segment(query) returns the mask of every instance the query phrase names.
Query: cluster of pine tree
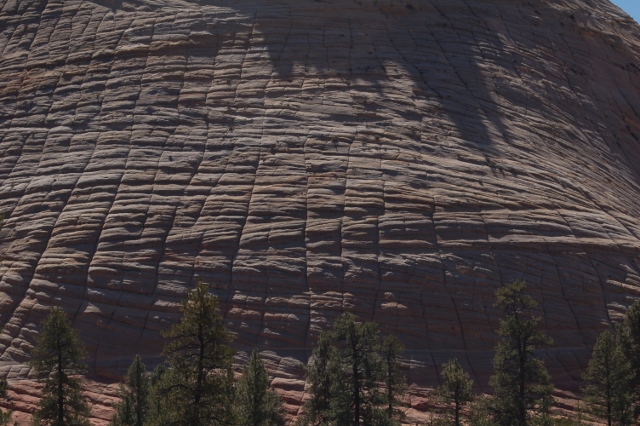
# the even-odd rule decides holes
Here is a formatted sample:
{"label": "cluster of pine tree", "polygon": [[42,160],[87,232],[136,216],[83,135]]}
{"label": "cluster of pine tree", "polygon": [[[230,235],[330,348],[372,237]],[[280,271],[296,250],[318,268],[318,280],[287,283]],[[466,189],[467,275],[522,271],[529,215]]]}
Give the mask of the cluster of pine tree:
{"label": "cluster of pine tree", "polygon": [[208,286],[200,281],[182,306],[182,316],[180,322],[162,335],[168,340],[163,352],[166,357],[166,365],[161,365],[149,374],[139,356],[135,358],[119,391],[120,398],[111,425],[116,426],[195,426],[224,425],[253,426],[284,425],[282,403],[275,391],[269,389],[269,378],[264,364],[255,349],[240,379],[234,383],[233,365],[235,350],[231,345],[232,336],[218,311],[218,299],[208,292]]}
{"label": "cluster of pine tree", "polygon": [[636,424],[640,413],[640,301],[636,301],[630,307],[623,322],[616,328],[615,333],[605,331],[599,335],[593,350],[591,359],[583,378],[587,384],[584,388],[585,402],[591,414],[605,421],[608,426],[617,425],[623,426]]}
{"label": "cluster of pine tree", "polygon": [[310,362],[305,369],[310,397],[303,406],[304,415],[298,421],[299,425],[397,425],[402,417],[401,400],[404,393],[406,381],[400,369],[400,356],[403,348],[396,338],[389,336],[382,340],[374,322],[358,323],[353,315],[346,313],[337,319],[332,330],[321,333]]}
{"label": "cluster of pine tree", "polygon": [[[232,368],[235,352],[231,345],[232,336],[218,311],[218,299],[208,292],[208,286],[200,281],[183,303],[181,321],[163,334],[167,341],[163,353],[167,361],[151,372],[147,371],[140,357],[136,356],[119,391],[119,398],[111,424],[115,426],[196,426],[204,425],[275,426],[284,425],[283,405],[276,392],[269,388],[269,375],[256,349],[240,378],[235,382]],[[500,338],[494,357],[494,373],[489,383],[493,390],[492,396],[476,396],[473,392],[473,381],[455,358],[441,367],[442,382],[433,393],[434,414],[430,423],[435,426],[462,425],[488,426],[573,425],[583,424],[581,419],[558,419],[551,415],[553,385],[544,364],[537,354],[539,348],[553,343],[538,327],[541,318],[532,315],[537,303],[525,293],[525,283],[517,281],[497,289],[495,305],[504,313],[498,331]],[[399,426],[403,420],[406,379],[401,368],[402,344],[393,336],[381,336],[375,323],[357,321],[353,315],[347,313],[336,319],[332,329],[321,333],[305,370],[308,394],[297,426]],[[584,379],[584,403],[592,419],[602,419],[609,425],[634,425],[640,414],[640,301],[633,304],[614,334],[606,331],[598,337]],[[86,369],[83,345],[62,309],[54,307],[41,325],[30,363],[35,374],[43,383],[42,394],[32,425],[63,426],[88,426],[89,408],[82,394],[80,378]],[[9,425],[12,413],[0,411],[0,425]],[[0,397],[5,397],[8,388],[6,380],[0,380]]]}
{"label": "cluster of pine tree", "polygon": [[[535,354],[540,346],[550,344],[550,339],[536,329],[540,319],[531,314],[537,303],[525,293],[525,283],[515,282],[498,289],[496,306],[502,310],[503,316],[498,333],[500,338],[494,359],[494,373],[489,382],[494,391],[492,397],[476,398],[472,392],[473,382],[455,358],[449,361],[441,367],[442,383],[434,392],[433,403],[438,407],[430,423],[434,425],[522,426],[529,425],[551,425],[552,383],[543,363]],[[303,408],[304,414],[299,421],[299,425],[374,426],[399,425],[402,419],[402,401],[406,382],[400,368],[401,344],[393,337],[381,339],[374,323],[357,323],[352,315],[346,314],[336,320],[333,330],[322,333],[306,369],[309,397]]]}
{"label": "cluster of pine tree", "polygon": [[[576,418],[569,419],[551,415],[553,385],[542,360],[536,354],[538,348],[553,344],[552,340],[537,329],[541,318],[532,315],[537,303],[525,293],[525,283],[516,281],[501,288],[496,292],[497,299],[496,306],[502,309],[503,315],[498,332],[500,338],[493,361],[494,373],[489,383],[493,390],[492,396],[475,397],[472,391],[473,381],[454,358],[442,367],[442,385],[436,389],[434,402],[442,408],[431,424],[436,425],[513,426],[546,425],[578,426],[605,420],[608,426],[624,426],[637,424],[640,413],[640,299],[631,305],[623,322],[616,328],[616,332],[605,331],[597,338],[587,370],[583,375],[585,385],[582,390],[584,399],[579,403]],[[585,413],[589,422],[584,421]]]}
{"label": "cluster of pine tree", "polygon": [[[571,419],[551,415],[553,385],[543,362],[536,354],[538,349],[552,344],[552,340],[537,329],[541,318],[532,315],[537,303],[525,293],[525,283],[516,281],[501,288],[496,292],[497,299],[496,306],[502,309],[503,315],[498,332],[500,338],[493,361],[494,373],[489,383],[493,390],[492,396],[475,397],[472,391],[473,381],[454,358],[442,367],[442,385],[436,389],[434,402],[442,408],[431,424],[436,425],[513,426],[546,425],[578,426],[605,420],[608,426],[624,426],[637,424],[640,412],[640,299],[631,305],[623,322],[616,328],[615,333],[604,331],[597,339],[586,371],[583,375],[585,385],[582,389],[584,399],[578,405],[577,416]],[[584,421],[585,413],[589,422]]]}
{"label": "cluster of pine tree", "polygon": [[[181,321],[163,334],[167,341],[163,352],[167,363],[159,366],[152,372],[148,372],[140,357],[136,356],[119,391],[120,402],[116,406],[111,425],[116,426],[191,426],[218,425],[259,426],[284,425],[282,403],[275,391],[269,389],[269,377],[258,352],[254,351],[240,379],[235,383],[232,367],[236,350],[231,346],[232,336],[225,326],[218,310],[218,299],[208,292],[208,286],[200,281],[182,305]],[[41,399],[31,421],[34,426],[89,426],[90,409],[82,394],[80,377],[86,370],[84,349],[77,332],[71,327],[68,317],[62,309],[54,307],[41,325],[41,331],[36,340],[30,365],[43,384]],[[0,425],[10,424],[11,412],[0,412]],[[6,395],[7,383],[4,379],[0,384],[0,396]]]}

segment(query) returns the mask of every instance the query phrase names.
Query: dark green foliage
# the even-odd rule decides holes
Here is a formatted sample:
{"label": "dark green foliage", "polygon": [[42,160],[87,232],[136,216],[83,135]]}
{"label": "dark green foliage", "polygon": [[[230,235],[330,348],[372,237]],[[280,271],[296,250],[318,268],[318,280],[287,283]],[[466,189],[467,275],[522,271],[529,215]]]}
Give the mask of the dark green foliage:
{"label": "dark green foliage", "polygon": [[386,409],[388,419],[392,422],[398,423],[404,417],[404,412],[399,408],[403,406],[402,398],[406,390],[406,379],[404,374],[401,369],[400,357],[404,350],[403,346],[395,336],[386,336],[382,343],[381,350],[381,354],[383,362],[383,373],[385,385]]}
{"label": "dark green foliage", "polygon": [[159,364],[153,371],[150,376],[149,390],[147,420],[144,424],[149,425],[161,425],[163,419],[169,416],[167,412],[171,410],[170,404],[168,400],[168,395],[163,390],[163,386],[166,382],[168,385],[171,381],[168,377],[169,371],[165,365]]}
{"label": "dark green foliage", "polygon": [[[311,398],[305,403],[304,410],[305,414],[298,423],[305,425],[364,425],[371,426],[396,424],[395,418],[389,419],[389,402],[384,388],[387,382],[385,362],[379,353],[381,349],[379,332],[375,323],[357,323],[353,315],[347,313],[337,319],[332,330],[321,333],[318,345],[314,350],[311,360],[306,370]],[[396,368],[398,346],[390,349],[392,370]],[[393,401],[398,400],[401,395],[393,394],[401,389],[399,376],[390,380],[398,384],[392,392]],[[392,415],[396,403],[392,402]]]}
{"label": "dark green foliage", "polygon": [[[12,413],[11,411],[3,412],[5,411],[0,411],[0,426],[8,425],[11,421]],[[0,398],[5,398],[8,390],[8,383],[6,379],[1,379],[0,382]]]}
{"label": "dark green foliage", "polygon": [[489,397],[482,395],[474,398],[474,402],[470,404],[470,408],[468,418],[468,424],[474,426],[497,426],[497,424],[494,420],[492,412],[494,411],[492,406],[493,402]]}
{"label": "dark green foliage", "polygon": [[312,396],[304,404],[303,410],[304,414],[298,420],[299,425],[329,425],[333,417],[331,411],[332,389],[333,385],[339,374],[337,370],[337,364],[331,360],[335,357],[335,349],[332,345],[332,334],[326,331],[320,334],[317,345],[314,349],[310,360],[305,369],[305,375],[308,386],[308,393]]}
{"label": "dark green foliage", "polygon": [[40,426],[62,426],[89,425],[88,418],[90,410],[82,395],[80,379],[74,376],[84,373],[87,367],[84,362],[85,351],[76,331],[72,329],[66,314],[62,309],[54,307],[42,323],[42,329],[36,340],[30,364],[40,381],[44,382],[41,399],[38,405],[39,407],[33,417],[33,424]]}
{"label": "dark green foliage", "polygon": [[441,373],[442,379],[442,385],[436,389],[436,401],[441,405],[445,407],[444,414],[444,424],[458,426],[462,425],[462,411],[465,406],[474,400],[474,396],[472,392],[473,382],[466,371],[461,367],[456,359],[452,359],[443,365]]}
{"label": "dark green foliage", "polygon": [[140,357],[137,354],[126,375],[124,385],[121,385],[118,394],[121,401],[114,407],[116,411],[111,424],[114,426],[144,426],[148,411],[149,397],[150,378]]}
{"label": "dark green foliage", "polygon": [[636,418],[640,415],[640,384],[640,300],[636,300],[628,309],[623,323],[617,328],[617,340],[626,358],[630,363],[633,374],[633,378],[631,385],[633,389],[633,393],[635,397],[633,402],[634,408],[633,417]]}
{"label": "dark green foliage", "polygon": [[334,344],[337,349],[333,359],[337,367],[338,377],[333,387],[334,391],[331,405],[334,417],[338,424],[352,424],[356,426],[363,424],[371,425],[378,424],[385,416],[380,407],[384,400],[384,396],[380,391],[379,383],[382,379],[383,366],[378,352],[380,339],[376,324],[371,322],[363,323],[357,323],[354,316],[348,313],[336,319],[332,333]]}
{"label": "dark green foliage", "polygon": [[235,350],[229,345],[232,340],[232,336],[223,324],[223,320],[218,311],[218,298],[208,293],[208,286],[199,281],[196,288],[189,292],[188,300],[183,303],[181,321],[162,335],[169,340],[164,349],[170,368],[158,378],[154,395],[162,400],[168,401],[165,407],[154,411],[153,424],[164,426],[177,425],[181,426],[228,425],[233,423],[232,408],[233,379],[232,366]]}
{"label": "dark green foliage", "polygon": [[492,409],[496,423],[502,426],[523,426],[535,424],[551,424],[549,412],[552,402],[551,394],[553,390],[549,375],[542,361],[537,358],[534,351],[540,347],[551,344],[551,339],[537,329],[541,318],[531,316],[531,311],[538,305],[531,297],[525,294],[525,282],[516,281],[498,289],[496,293],[497,299],[496,306],[502,309],[504,318],[500,323],[498,333],[501,339],[497,346],[494,361],[494,373],[489,382],[494,390]]}
{"label": "dark green foliage", "polygon": [[[624,321],[618,329],[619,342],[622,350],[631,363],[635,371],[640,370],[640,299],[634,302],[627,310]],[[636,382],[640,381],[640,377],[636,377]]]}
{"label": "dark green foliage", "polygon": [[254,349],[248,366],[244,369],[243,373],[236,386],[235,406],[237,413],[236,417],[238,426],[274,426],[284,425],[283,409],[281,400],[275,391],[269,389],[269,379],[267,371],[262,361],[259,356],[258,351]]}
{"label": "dark green foliage", "polygon": [[616,343],[616,339],[609,331],[605,331],[598,337],[592,353],[592,357],[583,378],[589,384],[583,389],[585,396],[585,402],[590,412],[597,417],[606,421],[608,426],[617,425],[632,425],[633,405],[633,395],[631,385],[634,378],[631,363],[625,358],[622,348]]}

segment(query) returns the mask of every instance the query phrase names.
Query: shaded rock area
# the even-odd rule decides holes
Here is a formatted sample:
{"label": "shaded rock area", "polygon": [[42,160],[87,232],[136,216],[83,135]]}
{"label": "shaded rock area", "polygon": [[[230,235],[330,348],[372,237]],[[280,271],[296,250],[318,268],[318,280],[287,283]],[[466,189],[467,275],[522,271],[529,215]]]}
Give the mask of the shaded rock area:
{"label": "shaded rock area", "polygon": [[437,384],[438,365],[456,355],[482,390],[486,390],[499,316],[493,305],[495,290],[503,283],[523,278],[539,303],[544,326],[556,343],[543,353],[558,389],[557,397],[571,399],[597,334],[619,320],[640,289],[640,26],[606,0],[200,0],[2,0],[0,4],[0,210],[6,214],[0,249],[5,256],[0,273],[0,373],[8,375],[13,406],[25,420],[38,395],[26,365],[39,322],[53,304],[65,308],[88,346],[90,370],[87,386],[96,425],[108,420],[117,380],[137,353],[153,366],[163,345],[159,332],[177,320],[179,303],[201,277],[221,299],[228,326],[236,333],[241,363],[253,347],[261,349],[289,412],[295,414],[305,393],[299,363],[306,361],[320,331],[346,310],[398,336],[406,346],[406,370],[412,389],[411,421],[420,420],[428,388]]}

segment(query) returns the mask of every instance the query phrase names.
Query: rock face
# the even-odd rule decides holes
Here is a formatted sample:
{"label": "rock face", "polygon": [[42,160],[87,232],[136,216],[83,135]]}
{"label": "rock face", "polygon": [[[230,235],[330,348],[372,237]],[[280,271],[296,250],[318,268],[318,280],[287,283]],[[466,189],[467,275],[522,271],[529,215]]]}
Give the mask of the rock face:
{"label": "rock face", "polygon": [[427,387],[437,385],[437,366],[456,355],[482,387],[486,387],[499,317],[492,296],[500,284],[522,278],[539,304],[544,326],[556,343],[544,353],[560,393],[575,390],[596,335],[619,318],[640,292],[640,26],[605,0],[33,0],[0,2],[0,210],[6,215],[2,238],[0,367],[14,389],[12,407],[28,412],[37,394],[26,366],[38,324],[52,304],[66,308],[88,347],[95,421],[108,418],[114,379],[123,374],[136,352],[154,364],[163,344],[159,333],[177,319],[179,302],[200,277],[212,286],[242,352],[260,347],[292,414],[304,396],[299,363],[306,360],[319,332],[346,309],[400,337],[406,346],[406,362],[416,419]]}

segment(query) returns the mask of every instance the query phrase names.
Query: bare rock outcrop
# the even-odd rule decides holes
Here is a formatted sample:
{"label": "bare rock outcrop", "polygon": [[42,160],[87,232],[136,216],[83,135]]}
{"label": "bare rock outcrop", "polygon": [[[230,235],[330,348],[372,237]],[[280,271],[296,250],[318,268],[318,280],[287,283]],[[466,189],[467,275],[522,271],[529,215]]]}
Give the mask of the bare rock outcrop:
{"label": "bare rock outcrop", "polygon": [[179,302],[198,278],[206,280],[223,302],[224,314],[241,350],[265,349],[269,367],[293,414],[303,396],[300,362],[306,360],[318,334],[345,310],[378,323],[384,332],[397,334],[407,347],[406,365],[413,392],[413,418],[418,418],[427,387],[437,384],[437,366],[456,355],[482,387],[486,386],[498,320],[493,294],[501,283],[523,278],[539,303],[545,327],[556,343],[544,353],[560,394],[575,390],[596,335],[621,317],[640,291],[640,26],[606,1],[584,0],[172,0],[4,0],[0,7],[0,209],[5,215],[0,276],[0,369],[14,387],[12,407],[28,413],[37,394],[26,365],[39,322],[52,304],[65,307],[89,348],[91,374],[89,385],[97,423],[108,418],[115,387],[109,382],[122,375],[136,353],[155,363],[163,343],[158,332],[177,320]]}

